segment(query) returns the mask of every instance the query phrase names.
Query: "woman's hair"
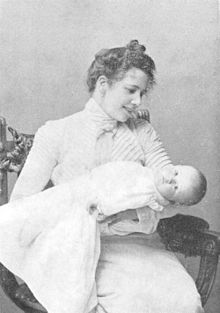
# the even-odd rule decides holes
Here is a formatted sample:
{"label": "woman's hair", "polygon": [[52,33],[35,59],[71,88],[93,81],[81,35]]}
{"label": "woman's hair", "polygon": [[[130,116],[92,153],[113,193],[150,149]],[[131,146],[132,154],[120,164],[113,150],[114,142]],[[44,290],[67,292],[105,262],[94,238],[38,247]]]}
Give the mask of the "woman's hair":
{"label": "woman's hair", "polygon": [[149,80],[148,85],[148,90],[152,87],[155,82],[154,74],[155,70],[155,64],[151,57],[146,54],[145,51],[146,50],[145,46],[139,44],[138,40],[131,40],[127,46],[109,49],[103,49],[95,55],[95,59],[92,63],[88,71],[87,84],[89,88],[89,92],[93,92],[95,88],[98,78],[102,75],[106,76],[111,84],[114,81],[121,80],[124,76],[126,72],[130,69],[134,67],[140,69],[147,75]]}

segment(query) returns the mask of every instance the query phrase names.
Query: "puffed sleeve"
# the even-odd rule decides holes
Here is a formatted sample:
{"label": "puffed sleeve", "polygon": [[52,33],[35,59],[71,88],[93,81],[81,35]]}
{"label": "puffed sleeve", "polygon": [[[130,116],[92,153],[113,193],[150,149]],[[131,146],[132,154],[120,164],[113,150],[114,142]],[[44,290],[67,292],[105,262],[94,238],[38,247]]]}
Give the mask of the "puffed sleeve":
{"label": "puffed sleeve", "polygon": [[56,166],[59,155],[59,142],[62,135],[60,128],[60,124],[55,121],[49,121],[43,126],[39,128],[35,135],[33,145],[22,170],[17,180],[11,195],[11,200],[13,200],[34,194],[43,190],[46,185],[50,179],[54,167]]}
{"label": "puffed sleeve", "polygon": [[137,128],[137,132],[139,141],[143,149],[145,157],[145,163],[144,165],[151,168],[162,168],[166,166],[171,164],[171,161],[166,151],[163,146],[163,144],[160,139],[160,138],[150,123],[142,120],[138,123]]}

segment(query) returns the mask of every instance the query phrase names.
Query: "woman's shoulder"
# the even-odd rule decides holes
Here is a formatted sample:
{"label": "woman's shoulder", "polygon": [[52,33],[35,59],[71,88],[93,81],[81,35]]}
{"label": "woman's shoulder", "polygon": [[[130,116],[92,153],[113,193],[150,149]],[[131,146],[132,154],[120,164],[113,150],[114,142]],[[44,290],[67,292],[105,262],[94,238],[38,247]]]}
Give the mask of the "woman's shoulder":
{"label": "woman's shoulder", "polygon": [[48,133],[59,133],[59,134],[64,132],[70,128],[73,128],[74,126],[78,126],[78,125],[81,121],[81,119],[82,111],[70,115],[59,119],[54,120],[50,120],[46,121],[42,126],[41,125],[37,131],[37,133],[41,132]]}
{"label": "woman's shoulder", "polygon": [[80,118],[81,112],[79,112],[59,119],[46,121],[41,127],[39,127],[35,134],[34,143],[37,144],[42,144],[46,146],[50,145],[48,146],[58,147],[62,146],[65,139],[70,137],[72,133],[76,133],[80,126],[80,120],[82,120],[82,118]]}

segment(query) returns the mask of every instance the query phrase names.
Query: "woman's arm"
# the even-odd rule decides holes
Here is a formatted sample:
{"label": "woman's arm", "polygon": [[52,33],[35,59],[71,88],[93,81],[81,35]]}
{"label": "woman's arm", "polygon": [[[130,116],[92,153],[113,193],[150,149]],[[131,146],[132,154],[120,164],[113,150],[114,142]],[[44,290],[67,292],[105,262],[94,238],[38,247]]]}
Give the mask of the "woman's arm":
{"label": "woman's arm", "polygon": [[[136,131],[138,140],[144,152],[144,166],[151,168],[161,168],[169,166],[171,169],[175,170],[169,157],[161,142],[160,138],[150,123],[142,120],[137,123],[136,127]],[[144,208],[141,208],[141,210],[128,210],[118,214],[108,217],[108,222],[112,224],[112,225],[122,221],[127,220],[138,221],[136,227],[136,231],[144,232],[145,233],[149,233],[148,221],[149,220],[145,217],[149,215],[149,208],[148,207]]]}
{"label": "woman's arm", "polygon": [[14,200],[20,198],[34,194],[44,189],[51,177],[52,172],[57,162],[58,155],[59,135],[57,138],[57,131],[53,132],[54,128],[53,126],[53,122],[48,122],[40,128],[36,133],[34,140],[33,145],[22,170],[17,180],[13,190],[11,196],[10,200]]}
{"label": "woman's arm", "polygon": [[168,155],[159,136],[150,123],[146,121],[142,121],[137,129],[138,138],[144,152],[145,160],[144,165],[150,168],[162,168],[166,166],[172,166],[172,163],[169,156]]}

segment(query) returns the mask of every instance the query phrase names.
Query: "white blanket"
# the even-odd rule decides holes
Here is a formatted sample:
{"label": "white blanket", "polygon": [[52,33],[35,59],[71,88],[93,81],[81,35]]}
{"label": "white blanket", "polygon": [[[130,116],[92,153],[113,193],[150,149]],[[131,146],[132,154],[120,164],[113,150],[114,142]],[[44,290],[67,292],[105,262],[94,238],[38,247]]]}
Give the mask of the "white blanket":
{"label": "white blanket", "polygon": [[[157,211],[162,210],[162,206],[158,205],[156,201],[155,190],[152,184],[152,177],[147,169],[136,163],[130,162],[116,162],[100,166],[89,173],[79,177],[75,180],[22,199],[14,201],[0,207],[0,260],[7,268],[25,281],[39,301],[49,313],[86,313],[97,304],[95,280],[95,273],[100,253],[100,240],[99,227],[96,219],[98,214],[110,215],[124,210],[148,206]],[[97,209],[89,213],[91,206]]]}

